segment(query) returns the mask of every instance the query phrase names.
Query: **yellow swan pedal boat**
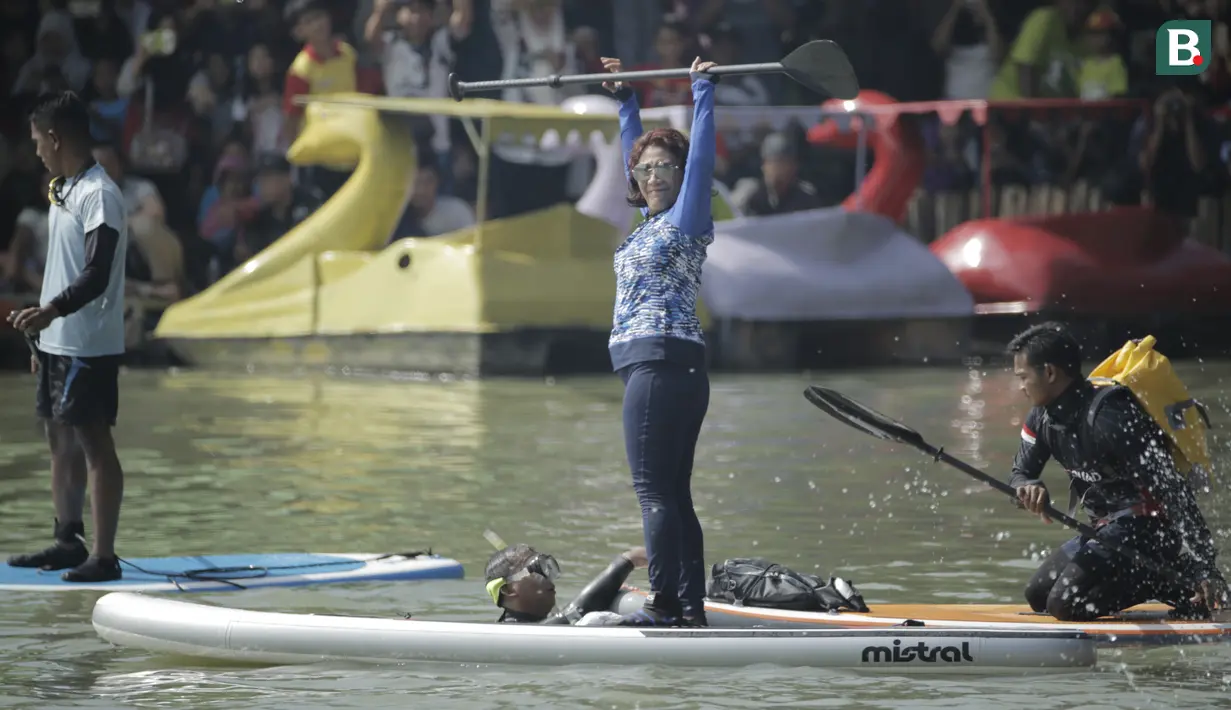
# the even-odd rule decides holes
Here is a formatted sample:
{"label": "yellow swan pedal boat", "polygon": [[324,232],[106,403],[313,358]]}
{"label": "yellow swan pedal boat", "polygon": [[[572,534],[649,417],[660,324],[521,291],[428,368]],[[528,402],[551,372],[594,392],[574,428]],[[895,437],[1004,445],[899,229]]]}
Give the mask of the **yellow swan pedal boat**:
{"label": "yellow swan pedal boat", "polygon": [[[606,342],[610,331],[615,286],[611,256],[635,214],[630,208],[626,225],[587,214],[569,202],[504,219],[482,220],[488,202],[490,157],[494,146],[511,141],[600,137],[618,155],[618,123],[616,115],[486,100],[464,101],[392,98],[349,93],[307,99],[305,127],[286,155],[294,165],[325,165],[354,172],[344,185],[319,209],[269,247],[201,293],[167,309],[154,333],[189,364],[206,367],[268,369],[323,368],[491,375],[533,375],[563,371],[610,371]],[[441,236],[389,240],[400,218],[416,167],[416,153],[407,115],[444,115],[461,121],[479,157],[478,225]]]}

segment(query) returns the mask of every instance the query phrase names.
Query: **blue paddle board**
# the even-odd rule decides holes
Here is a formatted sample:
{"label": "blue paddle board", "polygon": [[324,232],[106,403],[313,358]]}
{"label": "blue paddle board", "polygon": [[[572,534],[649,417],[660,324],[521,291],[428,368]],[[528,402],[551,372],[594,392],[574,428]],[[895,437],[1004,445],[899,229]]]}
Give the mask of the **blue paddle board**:
{"label": "blue paddle board", "polygon": [[436,555],[415,553],[389,554],[275,553],[121,559],[123,579],[105,583],[72,583],[61,580],[62,572],[13,567],[0,562],[0,591],[60,591],[93,590],[147,592],[212,592],[267,587],[294,587],[328,583],[444,579],[459,579],[463,577],[463,567],[458,561]]}

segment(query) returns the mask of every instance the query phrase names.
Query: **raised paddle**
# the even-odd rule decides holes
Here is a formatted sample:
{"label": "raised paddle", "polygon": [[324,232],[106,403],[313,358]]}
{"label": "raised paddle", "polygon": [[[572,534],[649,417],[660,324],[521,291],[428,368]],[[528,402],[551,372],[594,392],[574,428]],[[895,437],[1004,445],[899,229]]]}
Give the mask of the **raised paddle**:
{"label": "raised paddle", "polygon": [[[831,40],[815,40],[798,47],[779,62],[719,66],[708,69],[707,73],[719,76],[747,74],[782,73],[813,91],[843,100],[855,99],[859,91],[858,81],[847,57],[839,45]],[[630,82],[689,77],[690,68],[564,75],[501,80],[468,82],[460,80],[455,72],[448,76],[449,93],[459,103],[470,93],[500,90],[510,88],[546,86],[556,88],[566,85],[611,82]]]}
{"label": "raised paddle", "polygon": [[[930,444],[916,431],[833,390],[811,385],[804,393],[809,402],[839,421],[860,431],[880,439],[909,445],[977,479],[1017,500],[1017,494],[1013,487],[985,473]],[[1190,589],[1199,589],[1200,585],[1186,575],[1131,548],[1103,538],[1098,538],[1099,544],[1130,559],[1140,566],[1158,575],[1175,579]],[[1095,529],[1048,505],[1043,508],[1046,515],[1090,538],[1096,538]]]}

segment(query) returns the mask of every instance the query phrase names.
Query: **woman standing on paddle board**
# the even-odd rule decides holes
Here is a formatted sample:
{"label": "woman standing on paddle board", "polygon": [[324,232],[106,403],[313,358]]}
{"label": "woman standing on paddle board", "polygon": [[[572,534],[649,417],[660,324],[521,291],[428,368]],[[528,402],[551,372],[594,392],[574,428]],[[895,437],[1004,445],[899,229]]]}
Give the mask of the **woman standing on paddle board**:
{"label": "woman standing on paddle board", "polygon": [[[690,485],[696,443],[710,402],[705,343],[695,307],[707,248],[712,241],[711,195],[716,146],[713,106],[714,75],[705,73],[716,65],[696,58],[691,68],[694,115],[690,139],[674,129],[657,129],[643,134],[636,95],[621,81],[603,84],[620,102],[619,118],[628,185],[628,204],[641,209],[644,220],[616,250],[614,261],[617,291],[609,349],[614,369],[625,383],[623,421],[627,456],[642,513],[651,594],[643,610],[624,618],[623,625],[638,626],[704,624],[705,572],[702,529],[693,507]],[[620,72],[620,59],[601,58],[607,71]]]}

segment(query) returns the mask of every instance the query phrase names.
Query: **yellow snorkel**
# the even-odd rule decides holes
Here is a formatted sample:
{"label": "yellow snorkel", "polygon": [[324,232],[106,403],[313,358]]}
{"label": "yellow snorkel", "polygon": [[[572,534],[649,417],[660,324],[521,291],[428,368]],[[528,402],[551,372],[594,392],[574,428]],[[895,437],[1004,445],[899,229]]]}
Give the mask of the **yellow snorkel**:
{"label": "yellow snorkel", "polygon": [[[502,577],[491,580],[486,586],[487,592],[496,606],[499,606],[499,595],[506,583],[505,578]],[[491,529],[487,529],[482,533],[486,540],[497,550],[505,549],[507,545],[501,537]]]}
{"label": "yellow snorkel", "polygon": [[499,601],[500,594],[507,581],[502,577],[491,580],[486,586],[486,590],[492,599],[493,603],[499,606],[500,602]]}

